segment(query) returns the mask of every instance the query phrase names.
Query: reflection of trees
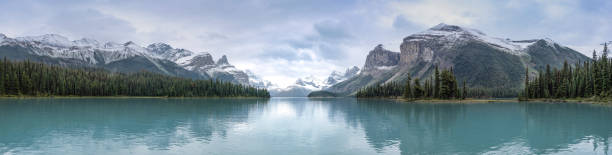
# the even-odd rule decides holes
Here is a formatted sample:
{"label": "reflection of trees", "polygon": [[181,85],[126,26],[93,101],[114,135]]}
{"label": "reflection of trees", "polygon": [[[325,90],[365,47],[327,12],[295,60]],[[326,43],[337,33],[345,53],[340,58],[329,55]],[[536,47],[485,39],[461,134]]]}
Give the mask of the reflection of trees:
{"label": "reflection of trees", "polygon": [[512,140],[512,138],[520,135],[521,122],[524,119],[513,117],[520,111],[519,107],[513,104],[488,105],[484,104],[411,104],[393,103],[392,101],[372,100],[367,99],[363,100],[351,101],[345,101],[345,103],[330,103],[330,108],[338,113],[345,113],[345,119],[350,126],[357,124],[363,128],[368,143],[378,151],[383,151],[387,146],[399,144],[399,148],[402,154],[412,154],[425,153],[442,154],[455,153],[459,151],[470,154],[479,153],[492,147]]}
{"label": "reflection of trees", "polygon": [[525,109],[527,118],[525,136],[532,152],[540,154],[543,153],[556,153],[551,151],[566,149],[572,144],[576,144],[584,140],[589,140],[593,141],[593,150],[603,150],[606,155],[609,148],[609,137],[612,136],[612,124],[610,118],[612,118],[612,107],[593,105],[578,104],[572,103],[558,103],[552,104],[544,103],[536,104],[533,103],[529,104],[520,104]]}
{"label": "reflection of trees", "polygon": [[[90,133],[92,139],[99,140],[120,138],[131,139],[147,139],[142,142],[152,149],[166,149],[172,145],[181,145],[187,143],[186,138],[194,138],[200,140],[208,140],[215,134],[224,137],[228,128],[237,123],[246,122],[251,108],[268,102],[267,100],[251,99],[120,99],[26,99],[24,100],[4,100],[0,102],[18,102],[18,104],[0,103],[0,138],[0,144],[30,144],[35,141],[45,141],[41,137],[47,136],[58,133],[65,134],[76,134],[66,136],[81,136],[85,133]],[[18,132],[21,135],[13,135]]]}
{"label": "reflection of trees", "polygon": [[[463,105],[418,104],[400,104],[389,101],[364,99],[366,100],[347,101],[352,99],[346,99],[345,103],[336,103],[330,104],[331,112],[339,111],[345,114],[346,123],[354,127],[357,126],[362,126],[369,144],[379,151],[383,151],[384,147],[399,143],[401,151],[404,153],[413,152],[417,153],[429,149],[436,150],[432,147],[440,147],[429,143],[436,143],[436,139],[445,136],[449,131],[457,118],[464,109]],[[445,108],[440,108],[440,106],[445,106]]]}

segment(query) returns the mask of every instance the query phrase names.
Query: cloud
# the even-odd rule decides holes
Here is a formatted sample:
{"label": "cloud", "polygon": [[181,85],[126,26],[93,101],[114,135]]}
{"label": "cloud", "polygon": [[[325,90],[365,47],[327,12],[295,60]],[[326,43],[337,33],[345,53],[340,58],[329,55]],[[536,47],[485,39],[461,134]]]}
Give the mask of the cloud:
{"label": "cloud", "polygon": [[612,0],[592,0],[588,1],[572,0],[501,0],[497,1],[483,0],[466,0],[462,1],[450,0],[378,0],[374,1],[360,0],[318,0],[304,1],[282,0],[184,0],[179,2],[166,0],[138,1],[103,0],[73,0],[39,1],[4,0],[0,2],[0,9],[4,11],[0,16],[0,32],[12,37],[53,33],[61,34],[73,39],[85,37],[108,41],[123,42],[131,40],[143,45],[158,42],[166,42],[177,48],[183,48],[198,52],[208,52],[217,57],[226,54],[233,64],[242,69],[250,69],[265,79],[293,82],[295,78],[312,75],[323,78],[333,70],[362,65],[368,52],[378,44],[384,44],[386,48],[398,52],[402,39],[410,34],[424,30],[441,22],[475,28],[493,36],[515,39],[551,38],[559,43],[573,47],[588,55],[594,49],[601,49],[599,43],[611,39],[612,33],[612,15],[608,13],[612,6]]}
{"label": "cloud", "polygon": [[84,10],[68,10],[62,11],[50,18],[43,28],[64,35],[68,35],[78,37],[86,37],[106,41],[127,41],[135,39],[136,29],[129,22],[116,18],[113,16],[103,14],[98,11],[91,9]]}
{"label": "cloud", "polygon": [[328,20],[317,23],[314,24],[314,28],[317,32],[321,39],[325,39],[327,41],[337,41],[351,38],[352,36],[340,22],[336,21],[335,21]]}

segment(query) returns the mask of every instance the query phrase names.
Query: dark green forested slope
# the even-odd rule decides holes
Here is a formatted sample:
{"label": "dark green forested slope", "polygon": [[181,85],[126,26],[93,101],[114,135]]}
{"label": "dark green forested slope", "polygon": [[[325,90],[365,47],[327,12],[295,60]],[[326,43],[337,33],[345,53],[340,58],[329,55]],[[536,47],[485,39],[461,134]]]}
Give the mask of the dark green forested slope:
{"label": "dark green forested slope", "polygon": [[604,49],[601,57],[598,58],[594,50],[593,55],[593,60],[575,64],[574,67],[570,66],[566,61],[561,69],[554,68],[552,71],[550,66],[546,66],[545,71],[540,71],[538,76],[533,78],[525,77],[529,79],[526,83],[527,87],[523,91],[521,95],[521,99],[546,98],[589,98],[593,97],[608,98],[612,97],[612,59],[608,58],[608,50],[607,45],[604,45]]}
{"label": "dark green forested slope", "polygon": [[109,72],[105,70],[92,68],[68,68],[48,65],[40,63],[34,63],[27,60],[19,62],[12,62],[4,58],[0,63],[0,95],[5,96],[21,95],[32,96],[52,96],[56,95],[63,96],[160,96],[183,97],[269,97],[268,91],[264,89],[258,89],[248,86],[232,84],[233,83],[210,80],[196,80],[169,76],[156,73],[147,72],[129,73],[131,74]]}
{"label": "dark green forested slope", "polygon": [[401,97],[409,99],[464,99],[467,97],[473,98],[484,97],[491,97],[482,95],[486,94],[481,90],[477,89],[467,89],[465,81],[462,82],[461,87],[454,73],[453,69],[440,71],[436,66],[432,77],[421,82],[420,78],[411,79],[409,76],[407,81],[403,83],[394,82],[390,82],[380,85],[369,86],[361,89],[356,93],[356,97],[364,98],[375,97]]}

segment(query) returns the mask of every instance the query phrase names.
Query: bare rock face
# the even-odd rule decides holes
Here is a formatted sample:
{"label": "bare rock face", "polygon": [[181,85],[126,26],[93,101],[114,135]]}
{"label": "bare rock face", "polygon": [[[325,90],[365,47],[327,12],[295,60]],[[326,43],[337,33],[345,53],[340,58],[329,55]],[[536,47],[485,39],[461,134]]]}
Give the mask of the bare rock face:
{"label": "bare rock face", "polygon": [[419,61],[430,62],[433,60],[434,56],[434,49],[431,48],[436,46],[431,46],[432,43],[424,41],[412,41],[410,42],[403,42],[400,47],[400,65],[412,65]]}
{"label": "bare rock face", "polygon": [[468,86],[484,88],[518,90],[522,87],[525,67],[529,67],[530,71],[542,70],[547,65],[558,67],[562,66],[564,61],[574,63],[588,61],[589,58],[567,47],[560,45],[549,39],[519,40],[504,39],[487,35],[479,30],[441,23],[427,30],[407,36],[403,40],[398,53],[385,50],[380,44],[373,50],[369,52],[362,72],[352,78],[336,84],[325,90],[342,95],[352,95],[361,88],[372,85],[390,82],[402,82],[409,78],[430,79],[436,67],[443,69],[453,69],[458,80],[465,81]]}
{"label": "bare rock face", "polygon": [[400,58],[400,54],[396,52],[394,52],[384,49],[382,45],[380,44],[373,49],[375,50],[370,51],[366,59],[366,61],[363,70],[366,71],[370,71],[378,69],[380,67],[385,67],[396,66],[399,62]]}
{"label": "bare rock face", "polygon": [[224,55],[217,61],[217,65],[229,65],[229,63],[227,59],[226,55]]}
{"label": "bare rock face", "polygon": [[215,65],[215,63],[211,55],[207,53],[199,55],[198,55],[192,58],[190,62],[186,65],[185,66],[192,68],[200,68],[202,67]]}

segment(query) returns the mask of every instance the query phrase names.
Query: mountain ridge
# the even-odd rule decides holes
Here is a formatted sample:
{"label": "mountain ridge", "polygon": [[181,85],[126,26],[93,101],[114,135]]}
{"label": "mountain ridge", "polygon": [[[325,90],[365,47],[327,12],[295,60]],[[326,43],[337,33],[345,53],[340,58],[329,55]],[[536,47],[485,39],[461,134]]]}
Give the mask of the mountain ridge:
{"label": "mountain ridge", "polygon": [[81,65],[93,67],[101,67],[112,71],[127,72],[133,72],[143,70],[151,71],[169,75],[193,78],[201,78],[205,79],[210,78],[242,84],[248,84],[248,75],[243,71],[236,68],[228,62],[227,58],[224,54],[217,63],[212,59],[212,55],[206,52],[197,53],[185,49],[175,48],[165,43],[154,43],[144,47],[139,45],[132,41],[129,41],[122,44],[111,42],[102,43],[94,39],[84,38],[72,41],[65,37],[57,34],[48,34],[37,36],[30,36],[10,38],[3,34],[0,34],[0,55],[8,58],[20,60],[30,59],[47,63],[62,65]]}
{"label": "mountain ridge", "polygon": [[443,69],[453,68],[460,82],[465,80],[469,87],[499,89],[521,89],[525,68],[530,68],[531,74],[535,74],[549,63],[553,67],[561,67],[564,59],[571,64],[588,60],[589,58],[570,48],[561,45],[547,38],[526,40],[511,40],[488,36],[479,30],[441,23],[427,30],[407,36],[402,41],[399,52],[388,51],[381,45],[377,45],[367,54],[362,73],[350,79],[334,85],[325,90],[338,94],[347,95],[353,94],[358,90],[366,86],[396,81],[403,81],[410,77],[414,78],[429,79],[433,73],[436,66]]}

